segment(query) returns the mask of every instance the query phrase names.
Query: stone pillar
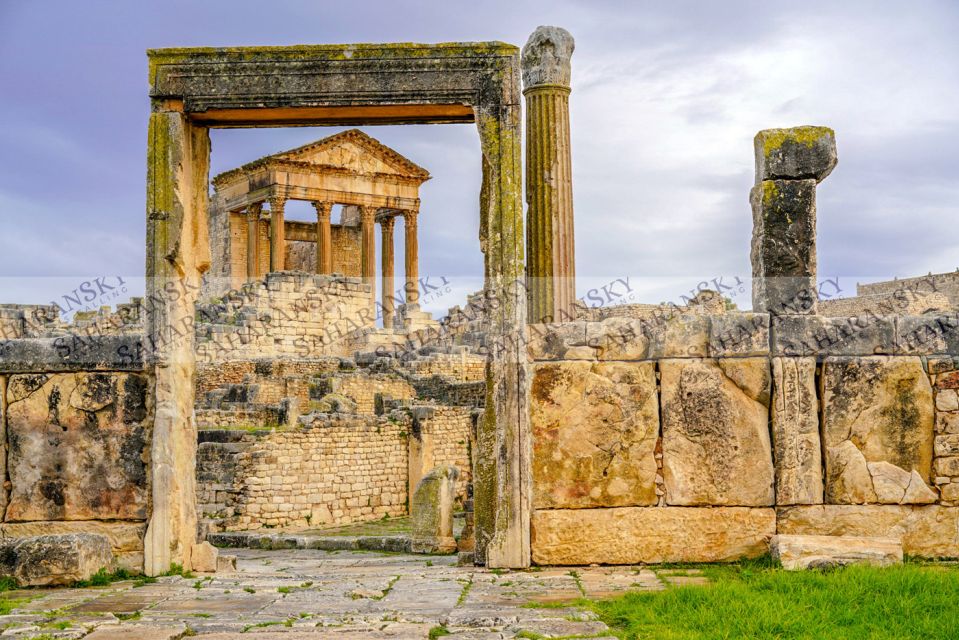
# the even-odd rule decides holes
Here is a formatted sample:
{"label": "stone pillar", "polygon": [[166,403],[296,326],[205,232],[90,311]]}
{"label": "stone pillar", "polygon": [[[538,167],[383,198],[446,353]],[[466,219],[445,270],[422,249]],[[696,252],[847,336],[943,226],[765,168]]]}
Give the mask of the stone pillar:
{"label": "stone pillar", "polygon": [[456,467],[445,465],[434,468],[420,480],[411,498],[411,551],[415,553],[438,554],[448,554],[456,551],[456,542],[453,535],[453,506],[456,482],[460,473]]}
{"label": "stone pillar", "polygon": [[760,131],[755,137],[756,183],[750,195],[754,223],[751,254],[753,283],[753,311],[775,315],[816,315],[817,300],[816,279],[816,185],[828,176],[837,163],[837,156],[834,131],[825,127],[803,126],[789,129],[773,129]]}
{"label": "stone pillar", "polygon": [[563,28],[540,26],[530,37],[522,51],[523,92],[526,98],[526,118],[527,280],[529,307],[529,323],[559,322],[573,318],[573,304],[576,299],[569,107],[570,83],[570,61],[574,48],[573,37]]}
{"label": "stone pillar", "polygon": [[248,279],[254,279],[258,277],[259,257],[258,237],[259,233],[259,221],[262,208],[262,203],[255,203],[248,206],[246,210],[247,230],[247,275]]}
{"label": "stone pillar", "polygon": [[376,207],[364,206],[361,209],[361,275],[364,282],[370,285],[371,289],[371,299],[375,300],[375,220]]}
{"label": "stone pillar", "polygon": [[418,211],[410,210],[403,212],[405,224],[404,232],[405,236],[405,289],[406,297],[405,302],[408,309],[418,308],[419,293],[418,278],[418,249],[417,226]]}
{"label": "stone pillar", "polygon": [[313,202],[317,217],[316,236],[316,273],[325,275],[332,273],[332,255],[331,226],[330,220],[333,203],[327,202]]}
{"label": "stone pillar", "polygon": [[285,198],[278,196],[272,196],[269,198],[270,204],[271,240],[271,252],[270,269],[272,273],[285,270],[285,252],[286,248],[284,218]]}
{"label": "stone pillar", "polygon": [[381,220],[382,285],[383,326],[388,329],[393,327],[394,309],[394,238],[393,234],[395,220],[392,216]]}

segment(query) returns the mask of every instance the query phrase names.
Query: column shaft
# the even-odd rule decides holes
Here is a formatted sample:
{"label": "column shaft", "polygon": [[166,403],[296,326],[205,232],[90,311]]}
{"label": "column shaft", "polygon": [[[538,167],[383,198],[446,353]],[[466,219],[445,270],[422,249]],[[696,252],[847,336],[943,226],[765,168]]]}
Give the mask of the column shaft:
{"label": "column shaft", "polygon": [[285,198],[281,197],[270,197],[271,247],[271,258],[270,263],[272,272],[283,271],[285,268],[285,252],[286,248],[284,211],[285,203]]}
{"label": "column shaft", "polygon": [[383,322],[384,328],[392,328],[394,315],[394,217],[383,218],[381,223],[382,279],[382,289],[381,293],[383,310]]}
{"label": "column shaft", "polygon": [[259,248],[258,238],[259,232],[258,228],[260,215],[262,207],[262,203],[255,203],[248,206],[246,210],[247,230],[247,275],[248,279],[254,279],[258,277],[259,260],[259,256],[258,252]]}
{"label": "column shaft", "polygon": [[375,207],[362,206],[361,211],[361,274],[364,282],[370,285],[371,289],[371,299],[375,300],[375,237],[374,220],[376,209]]}
{"label": "column shaft", "polygon": [[411,308],[418,304],[419,297],[418,274],[418,249],[417,226],[418,211],[404,211],[405,231],[405,277],[406,305]]}
{"label": "column shaft", "polygon": [[333,269],[332,264],[332,248],[330,219],[333,203],[325,202],[314,202],[313,205],[315,207],[317,216],[316,237],[317,250],[316,255],[316,272],[319,274],[331,274]]}

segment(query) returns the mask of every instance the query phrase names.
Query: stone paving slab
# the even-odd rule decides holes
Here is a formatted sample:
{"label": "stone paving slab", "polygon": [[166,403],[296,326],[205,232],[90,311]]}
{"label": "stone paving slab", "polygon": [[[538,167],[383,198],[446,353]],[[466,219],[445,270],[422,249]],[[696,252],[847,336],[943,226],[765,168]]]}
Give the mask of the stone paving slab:
{"label": "stone paving slab", "polygon": [[332,638],[427,638],[431,629],[443,626],[454,640],[487,640],[523,637],[603,636],[608,630],[591,612],[561,603],[640,590],[667,588],[656,572],[640,567],[534,568],[528,571],[502,571],[456,566],[456,558],[348,551],[237,549],[237,572],[190,577],[165,577],[144,586],[128,580],[104,588],[24,590],[6,596],[31,599],[0,621],[6,627],[0,637],[28,638],[46,633],[53,638],[168,640],[185,634],[212,640],[248,637],[258,640],[284,640]]}

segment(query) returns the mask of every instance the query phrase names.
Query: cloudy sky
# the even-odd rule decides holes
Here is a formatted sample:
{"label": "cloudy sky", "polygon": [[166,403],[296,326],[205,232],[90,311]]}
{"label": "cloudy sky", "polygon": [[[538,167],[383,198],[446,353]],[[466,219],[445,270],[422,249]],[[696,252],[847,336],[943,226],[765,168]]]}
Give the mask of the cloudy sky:
{"label": "cloudy sky", "polygon": [[[612,2],[600,0],[531,2],[213,1],[0,0],[0,302],[50,302],[91,276],[122,276],[129,296],[141,292],[144,257],[145,145],[148,108],[145,49],[157,47],[401,41],[500,40],[521,45],[538,24],[564,25],[576,37],[571,104],[579,292],[620,277],[629,277],[638,302],[677,299],[702,279],[748,277],[751,220],[747,197],[753,177],[752,136],[761,128],[807,124],[829,125],[837,131],[840,165],[819,188],[818,241],[820,276],[838,276],[845,293],[854,293],[855,282],[959,268],[959,159],[959,2],[875,2]],[[369,128],[368,132],[430,170],[434,178],[424,186],[420,232],[421,273],[449,277],[452,292],[430,304],[434,310],[445,308],[479,286],[482,263],[477,240],[479,141],[472,125]],[[330,134],[333,129],[216,130],[213,135],[213,173]],[[308,210],[292,207],[291,217],[307,219]],[[748,308],[748,292],[735,299]]]}

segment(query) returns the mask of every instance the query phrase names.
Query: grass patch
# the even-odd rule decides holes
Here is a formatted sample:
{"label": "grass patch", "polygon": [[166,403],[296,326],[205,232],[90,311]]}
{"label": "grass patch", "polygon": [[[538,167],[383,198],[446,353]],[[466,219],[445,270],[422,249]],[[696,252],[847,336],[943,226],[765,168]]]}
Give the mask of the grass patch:
{"label": "grass patch", "polygon": [[451,635],[451,632],[444,626],[433,626],[429,631],[428,636],[429,640],[435,640],[441,637]]}
{"label": "grass patch", "polygon": [[705,565],[698,567],[713,583],[708,585],[672,586],[661,592],[631,593],[615,599],[591,603],[590,607],[623,639],[687,640],[715,638],[764,638],[787,639],[826,638],[833,640],[928,638],[959,638],[959,616],[955,604],[959,599],[959,569],[953,566],[908,564],[887,568],[853,566],[827,571],[788,572],[776,567],[769,559],[729,565]]}

